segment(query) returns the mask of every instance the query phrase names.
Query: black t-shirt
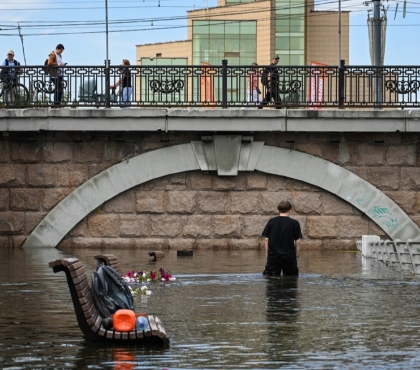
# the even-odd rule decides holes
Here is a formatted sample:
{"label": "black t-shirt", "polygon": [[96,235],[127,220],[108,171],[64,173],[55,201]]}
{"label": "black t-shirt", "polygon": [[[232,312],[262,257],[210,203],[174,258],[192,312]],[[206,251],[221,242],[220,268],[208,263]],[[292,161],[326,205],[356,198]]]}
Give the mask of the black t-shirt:
{"label": "black t-shirt", "polygon": [[124,68],[122,71],[122,86],[123,88],[128,87],[132,87],[131,80],[131,72],[128,68]]}
{"label": "black t-shirt", "polygon": [[302,238],[300,225],[298,221],[286,216],[278,216],[269,220],[262,234],[262,236],[269,238],[269,252],[273,252],[278,254],[292,256],[296,256],[295,243],[294,245],[295,240]]}

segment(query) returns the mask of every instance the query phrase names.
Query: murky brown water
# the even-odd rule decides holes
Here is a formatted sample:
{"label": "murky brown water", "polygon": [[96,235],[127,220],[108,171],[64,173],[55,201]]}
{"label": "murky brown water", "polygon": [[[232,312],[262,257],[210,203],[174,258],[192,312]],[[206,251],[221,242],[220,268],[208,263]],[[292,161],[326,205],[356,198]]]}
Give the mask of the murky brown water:
{"label": "murky brown water", "polygon": [[[366,264],[358,254],[345,252],[302,252],[299,262],[301,273],[298,279],[264,279],[261,274],[265,260],[265,253],[256,251],[194,251],[194,257],[177,258],[175,251],[169,251],[164,259],[155,263],[150,261],[147,251],[117,250],[69,250],[63,251],[47,249],[32,251],[0,249],[0,257],[3,262],[0,274],[0,360],[2,369],[218,369],[411,369],[420,368],[420,277],[393,271],[379,265]],[[54,274],[48,266],[49,261],[69,255],[78,257],[84,262],[90,275],[95,266],[93,256],[103,252],[116,254],[122,262],[122,270],[163,268],[172,272],[178,279],[174,282],[151,285],[153,293],[150,297],[136,298],[136,309],[159,315],[171,340],[170,348],[150,348],[95,345],[85,343],[78,328],[64,273]]]}

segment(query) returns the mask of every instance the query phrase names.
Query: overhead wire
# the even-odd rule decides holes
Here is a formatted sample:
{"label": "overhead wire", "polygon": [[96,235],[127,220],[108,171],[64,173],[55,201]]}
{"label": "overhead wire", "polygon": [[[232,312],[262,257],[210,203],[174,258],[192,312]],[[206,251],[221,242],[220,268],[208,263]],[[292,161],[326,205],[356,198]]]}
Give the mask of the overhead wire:
{"label": "overhead wire", "polygon": [[[160,22],[169,21],[173,22],[180,21],[184,21],[188,19],[189,15],[184,15],[173,17],[161,17],[134,19],[111,20],[107,23],[111,26],[118,26],[121,28],[107,31],[114,33],[121,32],[139,32],[144,31],[183,28],[189,28],[188,24],[178,25],[163,25],[157,26],[156,24]],[[73,30],[74,27],[83,28],[91,28],[103,27],[106,22],[94,20],[95,21],[58,21],[55,23],[45,23],[42,21],[21,21],[21,28],[30,29],[28,28],[36,29],[49,28],[53,27],[58,28],[71,26],[73,31],[65,32],[52,32],[51,34],[57,35],[76,34],[81,34],[104,33],[104,30],[88,30],[77,32]],[[218,14],[212,19],[223,17],[227,17],[233,15],[237,15],[237,11],[232,10],[230,13],[228,9]],[[324,6],[336,4],[336,0],[320,0],[315,2],[315,6]],[[124,27],[131,27],[136,23],[153,23],[153,26],[149,26],[145,28],[140,28],[128,29]],[[243,11],[242,14],[252,13],[253,14],[266,12],[266,9],[254,8],[250,8],[246,11]],[[290,7],[281,6],[273,10],[293,10],[298,7],[302,7],[302,4]],[[50,33],[41,32],[39,33],[25,33],[24,36],[44,36]],[[208,14],[200,16],[191,16],[192,20],[208,19]],[[276,13],[275,18],[256,18],[260,21],[278,19],[283,18]],[[9,32],[17,29],[17,26],[0,25],[0,27],[6,27]],[[311,13],[307,13],[307,17],[315,17],[319,15],[319,10]],[[355,1],[349,0],[343,0],[344,5],[342,8],[344,12],[346,8],[346,3],[352,3]],[[16,36],[12,34],[3,33],[1,29],[0,35],[5,36]],[[284,15],[285,18],[293,19],[293,15]],[[362,9],[354,12],[366,11]],[[206,8],[196,9],[202,11]],[[230,20],[219,20],[225,22]],[[80,8],[71,8],[75,10]],[[353,5],[349,5],[353,9]],[[230,5],[225,8],[230,8]],[[164,0],[169,2],[170,0]]]}

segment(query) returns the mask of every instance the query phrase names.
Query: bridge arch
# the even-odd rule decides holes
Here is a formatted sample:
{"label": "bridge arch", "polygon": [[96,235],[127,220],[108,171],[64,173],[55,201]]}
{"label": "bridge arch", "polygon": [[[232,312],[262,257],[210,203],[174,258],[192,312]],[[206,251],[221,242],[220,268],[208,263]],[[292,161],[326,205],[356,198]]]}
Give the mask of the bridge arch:
{"label": "bridge arch", "polygon": [[131,188],[157,178],[172,174],[196,170],[209,171],[217,171],[218,176],[236,176],[239,171],[256,171],[293,178],[316,186],[336,195],[360,210],[371,219],[393,239],[417,239],[420,234],[420,229],[398,205],[373,185],[351,172],[333,163],[309,154],[266,145],[262,142],[255,142],[251,136],[231,135],[204,136],[202,140],[160,149],[128,159],[113,166],[88,180],[65,198],[41,221],[24,243],[23,248],[48,247],[54,248],[78,223],[93,211],[107,201]]}

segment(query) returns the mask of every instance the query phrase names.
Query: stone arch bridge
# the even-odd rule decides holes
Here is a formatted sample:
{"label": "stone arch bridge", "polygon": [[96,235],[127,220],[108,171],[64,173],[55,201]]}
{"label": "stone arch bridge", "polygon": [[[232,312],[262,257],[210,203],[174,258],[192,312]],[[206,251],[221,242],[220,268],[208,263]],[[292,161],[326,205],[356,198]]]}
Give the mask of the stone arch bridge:
{"label": "stone arch bridge", "polygon": [[[275,212],[275,205],[281,196],[300,204],[296,209],[296,218],[304,224],[306,247],[311,248],[350,248],[363,232],[381,234],[394,239],[418,238],[417,213],[417,146],[416,117],[405,112],[366,112],[356,117],[354,112],[296,112],[252,111],[244,110],[195,112],[190,110],[167,112],[135,110],[120,112],[126,116],[114,116],[115,111],[67,112],[63,110],[56,115],[48,111],[44,115],[21,112],[2,119],[0,126],[3,132],[0,183],[0,193],[6,201],[0,202],[0,241],[4,244],[28,248],[64,245],[83,245],[82,240],[103,243],[111,242],[134,246],[156,245],[176,248],[187,243],[196,247],[215,245],[222,248],[259,247],[258,230],[249,225],[263,225]],[[190,189],[181,182],[163,186],[160,179],[192,173],[194,181],[189,178]],[[99,167],[94,175],[79,176],[88,167]],[[23,225],[14,219],[14,215],[23,216]],[[203,185],[210,176],[214,186]],[[283,185],[269,186],[277,181],[273,178],[279,178]],[[360,234],[355,236],[354,225],[360,226]],[[82,121],[87,121],[86,130],[80,130]],[[317,201],[315,205],[310,199],[315,192]],[[134,190],[134,197],[123,198]],[[235,181],[245,174],[245,181]],[[117,209],[122,204],[127,204],[126,209]],[[225,179],[230,185],[220,186]]]}

